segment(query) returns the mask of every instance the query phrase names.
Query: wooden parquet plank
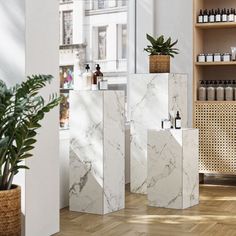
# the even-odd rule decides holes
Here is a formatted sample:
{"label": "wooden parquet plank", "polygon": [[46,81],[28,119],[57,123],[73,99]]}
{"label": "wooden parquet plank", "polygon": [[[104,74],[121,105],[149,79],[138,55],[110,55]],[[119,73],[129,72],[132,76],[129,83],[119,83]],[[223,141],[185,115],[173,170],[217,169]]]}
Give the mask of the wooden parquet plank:
{"label": "wooden parquet plank", "polygon": [[142,236],[226,236],[236,236],[236,186],[221,186],[201,185],[200,190],[200,205],[184,210],[175,210],[160,208],[148,207],[146,197],[147,196],[130,193],[127,189],[126,194],[126,209],[103,216],[72,212],[67,209],[61,210],[61,232],[54,236]]}

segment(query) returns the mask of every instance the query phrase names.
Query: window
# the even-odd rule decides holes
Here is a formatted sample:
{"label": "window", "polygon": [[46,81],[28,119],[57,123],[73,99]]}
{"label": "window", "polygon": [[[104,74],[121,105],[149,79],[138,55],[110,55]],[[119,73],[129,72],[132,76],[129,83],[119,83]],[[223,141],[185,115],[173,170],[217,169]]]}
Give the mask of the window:
{"label": "window", "polygon": [[117,30],[117,34],[118,40],[117,38],[118,48],[118,59],[127,59],[127,24],[120,24],[119,26],[118,24]]}
{"label": "window", "polygon": [[105,7],[105,0],[98,0],[98,9],[104,9]]}
{"label": "window", "polygon": [[126,59],[127,57],[127,25],[124,25],[123,23],[122,28],[122,59]]}
{"label": "window", "polygon": [[101,60],[105,60],[106,58],[106,47],[107,41],[106,43],[107,39],[107,32],[106,27],[98,27],[98,59]]}
{"label": "window", "polygon": [[72,44],[73,42],[73,27],[72,22],[73,12],[71,11],[64,11],[63,14],[63,44]]}
{"label": "window", "polygon": [[74,78],[73,71],[73,66],[64,66],[60,67],[60,88],[63,89],[72,89],[73,87],[73,76]]}
{"label": "window", "polygon": [[122,0],[122,6],[127,6],[127,0]]}

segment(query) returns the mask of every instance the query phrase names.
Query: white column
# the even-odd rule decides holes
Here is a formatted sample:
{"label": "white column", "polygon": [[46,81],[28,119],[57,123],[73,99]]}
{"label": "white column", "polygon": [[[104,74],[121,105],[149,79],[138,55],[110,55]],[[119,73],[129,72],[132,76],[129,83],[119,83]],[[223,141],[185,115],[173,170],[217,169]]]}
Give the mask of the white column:
{"label": "white column", "polygon": [[[35,0],[9,0],[7,1],[2,1],[0,7],[0,26],[2,35],[0,47],[1,55],[1,62],[0,77],[9,85],[14,85],[25,80],[26,76],[33,74],[52,74],[55,78],[54,82],[49,86],[43,90],[42,95],[47,98],[50,93],[59,92],[59,87],[58,72],[59,66],[59,27],[58,0],[54,0],[50,1],[44,0],[39,1]],[[58,109],[54,109],[50,114],[47,114],[45,119],[42,123],[43,128],[39,129],[36,146],[31,159],[27,160],[25,164],[30,167],[30,170],[24,171],[14,179],[14,183],[19,184],[22,188],[22,218],[25,222],[22,235],[31,236],[46,236],[51,235],[59,231],[59,162],[58,158],[59,154],[58,121]]]}
{"label": "white column", "polygon": [[140,193],[145,194],[147,191],[147,129],[161,128],[161,119],[169,119],[169,115],[175,116],[178,110],[182,119],[182,127],[187,127],[187,76],[183,74],[136,74],[131,76],[130,77],[130,99],[131,145],[131,191],[135,193]]}
{"label": "white column", "polygon": [[70,135],[70,210],[75,211],[97,214],[104,214],[116,211],[124,208],[125,187],[124,168],[125,139],[124,124],[124,91],[74,91],[70,93],[71,99]]}
{"label": "white column", "polygon": [[172,129],[168,130],[148,130],[148,176],[147,180],[148,192],[148,206],[171,208],[176,209],[183,209],[191,207],[199,203],[199,176],[198,167],[199,151],[198,138],[199,134],[197,129],[181,129],[179,130]]}
{"label": "white column", "polygon": [[[25,162],[30,167],[30,171],[26,171],[26,219],[25,217],[26,236],[46,236],[51,235],[59,231],[59,139],[58,116],[58,109],[54,109],[53,111],[46,115],[41,128],[37,137],[37,142],[33,157]],[[50,93],[59,92],[59,49],[59,1],[57,0],[26,0],[26,60],[26,75],[37,74],[51,74],[56,78],[51,85],[44,89],[42,94],[46,99]]]}

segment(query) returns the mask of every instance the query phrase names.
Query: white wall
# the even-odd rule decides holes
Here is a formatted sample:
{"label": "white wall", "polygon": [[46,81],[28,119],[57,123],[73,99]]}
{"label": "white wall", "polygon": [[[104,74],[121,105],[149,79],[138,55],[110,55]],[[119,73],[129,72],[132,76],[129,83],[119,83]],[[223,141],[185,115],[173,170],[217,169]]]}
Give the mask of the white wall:
{"label": "white wall", "polygon": [[[30,166],[30,171],[26,171],[26,236],[47,236],[59,231],[59,134],[58,109],[54,109],[50,114],[47,114],[46,119],[42,122],[43,128],[39,130],[38,140],[34,154],[34,158],[28,160],[26,164]],[[57,79],[42,92],[47,98],[50,93],[59,91],[59,39],[59,0],[26,0],[26,75],[43,73],[46,74],[51,74]]]}
{"label": "white wall", "polygon": [[159,35],[163,34],[166,36],[171,36],[173,40],[178,39],[179,41],[177,45],[181,53],[173,59],[171,63],[171,72],[175,73],[187,73],[189,77],[188,84],[188,115],[189,125],[193,124],[192,123],[192,81],[193,73],[192,75],[193,67],[193,35],[192,21],[193,15],[193,4],[192,0],[155,0],[154,3],[155,4],[154,9],[155,13],[154,24],[154,34]]}
{"label": "white wall", "polygon": [[[9,0],[0,2],[0,17],[1,39],[0,50],[1,54],[0,59],[0,77],[10,85],[23,81],[27,75],[42,73],[51,74],[58,79],[59,41],[58,0],[53,0],[49,1],[45,0]],[[23,187],[22,196],[22,213],[26,214],[25,223],[25,236],[48,236],[59,231],[59,149],[58,118],[58,109],[55,110],[47,115],[45,120],[42,122],[43,128],[39,130],[38,140],[33,158],[26,161],[26,165],[30,166],[30,170],[18,176],[14,182],[19,184]],[[47,87],[42,94],[48,97],[48,93],[58,92],[59,85],[59,81],[55,79],[54,83]]]}

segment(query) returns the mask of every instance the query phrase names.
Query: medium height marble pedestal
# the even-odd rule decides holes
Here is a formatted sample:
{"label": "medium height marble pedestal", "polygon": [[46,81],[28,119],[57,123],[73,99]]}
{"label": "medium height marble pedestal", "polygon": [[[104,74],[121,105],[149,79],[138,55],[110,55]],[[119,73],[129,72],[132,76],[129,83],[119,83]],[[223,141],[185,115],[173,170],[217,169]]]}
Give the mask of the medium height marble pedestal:
{"label": "medium height marble pedestal", "polygon": [[195,205],[199,203],[199,183],[198,160],[198,129],[190,129],[176,130],[172,129],[170,130],[152,130],[148,131],[148,176],[147,180],[148,192],[148,205],[150,206],[180,209],[184,209]]}
{"label": "medium height marble pedestal", "polygon": [[124,208],[125,192],[124,163],[124,157],[125,149],[124,144],[125,140],[124,129],[124,92],[120,91],[74,91],[70,93],[70,184],[70,210],[74,211],[98,214],[104,214],[119,210]]}
{"label": "medium height marble pedestal", "polygon": [[177,111],[179,111],[182,119],[182,127],[187,127],[187,75],[183,74],[136,74],[130,76],[130,108],[131,130],[131,192],[145,194],[147,193],[147,130],[152,129],[161,128],[161,119],[168,118],[170,114],[173,119]]}

